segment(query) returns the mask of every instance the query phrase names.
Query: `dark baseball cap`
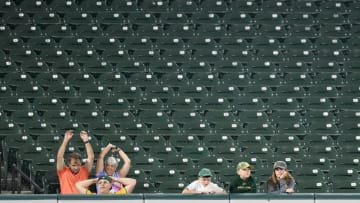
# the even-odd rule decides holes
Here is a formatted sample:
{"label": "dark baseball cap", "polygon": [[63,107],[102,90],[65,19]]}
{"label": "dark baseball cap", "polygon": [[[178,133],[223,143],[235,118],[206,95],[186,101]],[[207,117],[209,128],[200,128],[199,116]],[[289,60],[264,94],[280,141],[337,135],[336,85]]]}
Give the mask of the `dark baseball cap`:
{"label": "dark baseball cap", "polygon": [[98,181],[103,180],[107,180],[110,184],[112,182],[112,178],[109,176],[99,176],[98,179]]}

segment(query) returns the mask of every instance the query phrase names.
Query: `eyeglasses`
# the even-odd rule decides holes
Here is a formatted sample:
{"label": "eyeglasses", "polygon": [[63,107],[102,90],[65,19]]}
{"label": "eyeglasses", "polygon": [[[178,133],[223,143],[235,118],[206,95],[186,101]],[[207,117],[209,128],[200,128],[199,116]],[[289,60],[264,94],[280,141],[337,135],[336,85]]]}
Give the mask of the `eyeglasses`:
{"label": "eyeglasses", "polygon": [[284,170],[283,168],[275,168],[275,171]]}

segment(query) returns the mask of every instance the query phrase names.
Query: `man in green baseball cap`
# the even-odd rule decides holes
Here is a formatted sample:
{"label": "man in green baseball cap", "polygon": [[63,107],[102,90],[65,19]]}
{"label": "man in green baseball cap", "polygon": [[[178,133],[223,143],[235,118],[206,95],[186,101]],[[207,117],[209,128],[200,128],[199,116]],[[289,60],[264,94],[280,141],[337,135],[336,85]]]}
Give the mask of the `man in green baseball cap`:
{"label": "man in green baseball cap", "polygon": [[257,190],[256,185],[255,179],[251,176],[251,170],[255,169],[249,163],[245,162],[239,162],[237,166],[237,172],[238,176],[231,182],[230,187],[229,189],[230,193],[256,193]]}
{"label": "man in green baseball cap", "polygon": [[202,168],[198,173],[198,180],[193,181],[193,182],[186,187],[182,192],[184,194],[226,194],[226,191],[222,188],[220,187],[216,184],[210,181],[213,175],[210,169],[206,168]]}

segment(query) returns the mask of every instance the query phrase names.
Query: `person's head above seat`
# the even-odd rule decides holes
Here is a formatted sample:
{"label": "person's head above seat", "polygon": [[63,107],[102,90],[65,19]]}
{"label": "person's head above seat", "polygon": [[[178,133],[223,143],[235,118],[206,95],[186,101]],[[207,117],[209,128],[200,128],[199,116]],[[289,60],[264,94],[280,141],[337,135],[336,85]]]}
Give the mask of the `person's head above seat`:
{"label": "person's head above seat", "polygon": [[206,186],[211,182],[211,178],[213,175],[210,169],[206,168],[203,168],[199,171],[198,175],[200,183],[204,186]]}
{"label": "person's head above seat", "polygon": [[250,177],[251,175],[251,170],[252,170],[255,168],[247,162],[239,162],[237,165],[237,173],[240,177],[240,178],[245,180],[246,179]]}
{"label": "person's head above seat", "polygon": [[276,161],[274,164],[273,169],[276,170],[286,170],[287,169],[287,165],[286,162],[282,161]]}
{"label": "person's head above seat", "polygon": [[98,194],[108,194],[110,192],[112,185],[112,178],[109,176],[100,176],[97,181],[98,187]]}

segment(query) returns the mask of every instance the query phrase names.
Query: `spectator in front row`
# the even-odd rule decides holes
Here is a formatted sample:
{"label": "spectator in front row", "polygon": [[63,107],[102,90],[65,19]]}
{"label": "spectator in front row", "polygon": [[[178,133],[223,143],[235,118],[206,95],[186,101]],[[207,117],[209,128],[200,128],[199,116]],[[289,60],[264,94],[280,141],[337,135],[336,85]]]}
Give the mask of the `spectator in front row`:
{"label": "spectator in front row", "polygon": [[238,176],[231,182],[229,190],[230,193],[256,193],[257,190],[256,185],[255,179],[251,176],[251,170],[253,170],[253,166],[246,162],[239,162],[237,166],[237,174]]}
{"label": "spectator in front row", "polygon": [[287,165],[286,162],[282,161],[276,161],[274,164],[273,171],[271,177],[268,179],[267,184],[267,188],[269,193],[293,193],[294,191],[295,183],[296,185],[295,180],[291,175],[287,169]]}
{"label": "spectator in front row", "polygon": [[[118,147],[114,145],[109,143],[100,153],[97,161],[96,170],[96,177],[105,176],[122,177],[126,177],[129,171],[131,163],[131,161],[124,151],[122,150]],[[118,170],[118,161],[112,156],[108,157],[104,164],[104,158],[105,156],[111,149],[113,153],[118,153],[121,158],[124,162],[121,168],[121,169]],[[114,181],[112,187],[111,192],[116,192],[122,189],[123,185],[119,182]]]}
{"label": "spectator in front row", "polygon": [[184,194],[226,194],[226,191],[222,188],[217,185],[217,184],[211,182],[212,175],[212,171],[211,173],[210,169],[204,168],[200,170],[198,174],[198,180],[196,180],[189,184],[182,192]]}
{"label": "spectator in front row", "polygon": [[[99,176],[101,177],[80,181],[76,183],[76,187],[79,193],[82,194],[97,194],[92,192],[88,189],[90,185],[95,184],[97,183],[98,187],[97,195],[98,194],[127,194],[131,193],[134,189],[136,184],[136,180],[131,178],[123,178],[108,176]],[[111,192],[112,182],[118,182],[125,186],[118,191],[116,192]]]}
{"label": "spectator in front row", "polygon": [[87,179],[91,171],[93,165],[94,157],[94,153],[91,145],[89,142],[89,137],[87,132],[83,131],[80,132],[80,137],[84,143],[87,154],[87,162],[82,167],[81,162],[81,158],[80,154],[74,152],[69,155],[68,162],[68,166],[66,166],[64,158],[64,154],[67,146],[70,140],[74,134],[74,130],[67,130],[64,135],[63,142],[58,150],[57,157],[57,165],[56,163],[57,170],[57,174],[59,178],[61,194],[78,194],[78,191],[75,186],[76,182]]}

